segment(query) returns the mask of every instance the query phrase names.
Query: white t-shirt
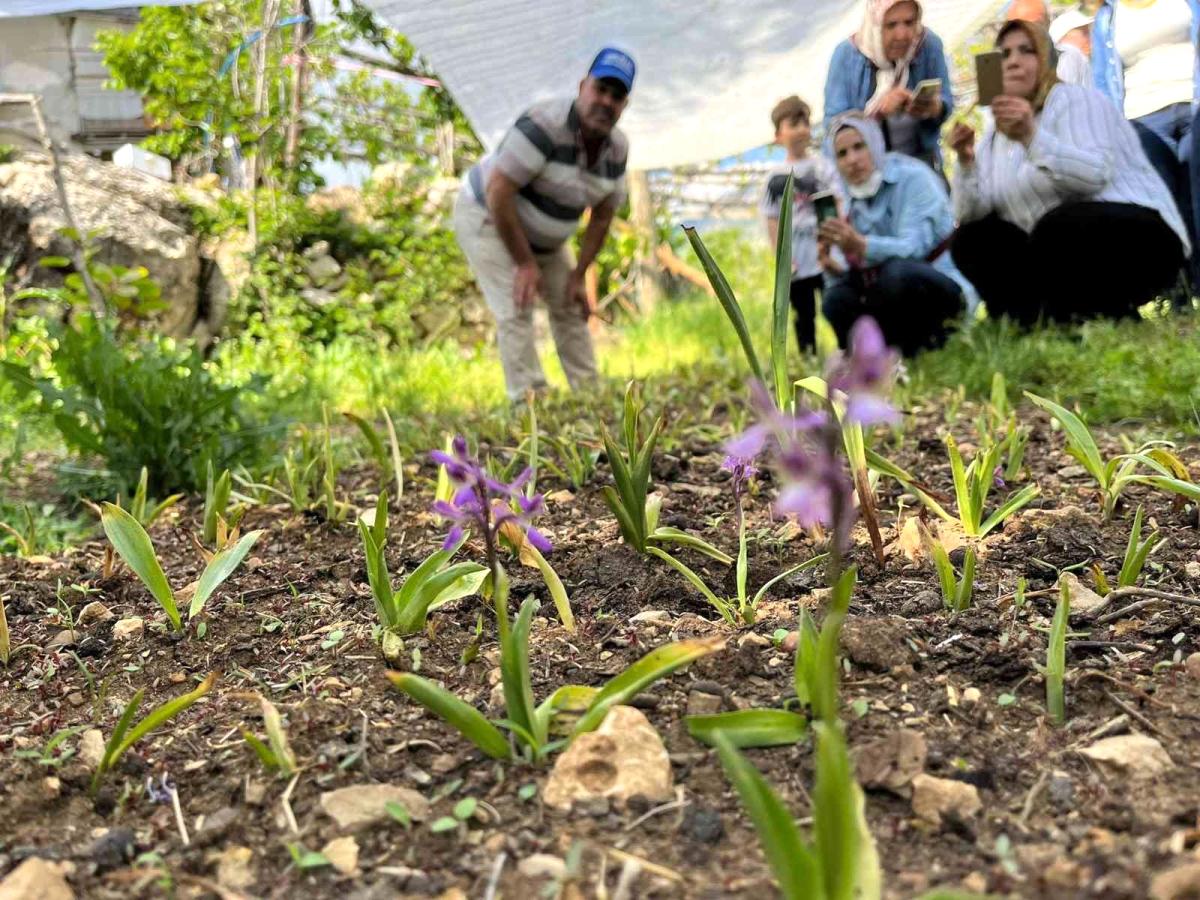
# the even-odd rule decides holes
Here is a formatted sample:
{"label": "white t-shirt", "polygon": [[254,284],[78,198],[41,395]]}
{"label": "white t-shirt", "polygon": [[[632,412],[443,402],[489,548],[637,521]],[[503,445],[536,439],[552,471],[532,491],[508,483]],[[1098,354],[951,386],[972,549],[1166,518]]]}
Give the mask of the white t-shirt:
{"label": "white t-shirt", "polygon": [[1115,5],[1113,29],[1116,50],[1124,66],[1125,116],[1132,120],[1177,103],[1190,103],[1193,98],[1196,51],[1191,42],[1191,10],[1187,0],[1154,0],[1147,6],[1140,7],[1129,6],[1119,0]]}
{"label": "white t-shirt", "polygon": [[773,170],[768,177],[759,209],[766,219],[779,220],[782,197],[789,172],[793,174],[792,252],[793,280],[807,278],[822,274],[817,258],[817,221],[815,209],[810,199],[813,194],[837,189],[839,184],[833,163],[821,155],[815,154],[789,164],[785,163]]}

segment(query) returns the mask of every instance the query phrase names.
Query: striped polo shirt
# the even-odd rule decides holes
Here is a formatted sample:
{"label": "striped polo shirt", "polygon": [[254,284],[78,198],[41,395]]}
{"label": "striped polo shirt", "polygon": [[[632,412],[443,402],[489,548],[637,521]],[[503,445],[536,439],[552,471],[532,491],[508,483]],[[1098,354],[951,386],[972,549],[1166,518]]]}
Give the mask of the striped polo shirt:
{"label": "striped polo shirt", "polygon": [[497,150],[484,157],[467,175],[475,200],[486,207],[486,184],[494,168],[521,186],[516,201],[517,215],[533,250],[540,253],[553,252],[574,234],[584,211],[610,198],[618,207],[625,198],[625,172],[629,143],[623,133],[614,128],[603,144],[593,164],[589,166],[573,98],[544,101],[526,111],[506,134]]}

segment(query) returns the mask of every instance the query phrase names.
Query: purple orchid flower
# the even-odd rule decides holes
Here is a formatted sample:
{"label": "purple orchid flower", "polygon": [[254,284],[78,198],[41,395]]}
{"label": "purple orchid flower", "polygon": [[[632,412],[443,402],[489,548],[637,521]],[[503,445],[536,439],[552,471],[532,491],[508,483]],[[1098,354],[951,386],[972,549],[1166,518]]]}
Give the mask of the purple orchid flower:
{"label": "purple orchid flower", "polygon": [[888,401],[886,395],[890,389],[899,355],[887,347],[881,330],[873,318],[865,316],[856,321],[850,332],[850,349],[832,360],[827,379],[829,386],[846,394],[846,421],[866,426],[883,423],[892,424],[900,421],[900,415]]}
{"label": "purple orchid flower", "polygon": [[543,553],[551,551],[551,544],[532,524],[532,519],[546,510],[542,494],[527,496],[523,489],[532,475],[528,467],[511,483],[505,484],[489,476],[480,463],[470,455],[465,438],[457,435],[452,442],[450,453],[434,449],[430,455],[434,462],[444,466],[450,480],[456,489],[451,501],[436,501],[431,508],[434,513],[452,523],[443,545],[446,550],[456,545],[462,538],[467,527],[477,527],[492,548],[500,526],[507,522],[514,522],[524,531],[531,544]]}

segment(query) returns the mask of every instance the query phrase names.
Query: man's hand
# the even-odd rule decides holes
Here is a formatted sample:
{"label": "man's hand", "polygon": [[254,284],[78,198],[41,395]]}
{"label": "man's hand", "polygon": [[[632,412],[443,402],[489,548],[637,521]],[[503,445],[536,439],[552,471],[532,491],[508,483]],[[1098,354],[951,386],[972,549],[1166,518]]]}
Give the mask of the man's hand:
{"label": "man's hand", "polygon": [[586,287],[585,270],[576,268],[568,275],[567,286],[567,302],[576,304],[579,309],[582,318],[586,321],[595,313],[595,309]]}
{"label": "man's hand", "polygon": [[867,242],[865,237],[859,233],[845,219],[830,219],[820,225],[818,236],[821,241],[840,247],[845,254],[861,258],[866,254]]}
{"label": "man's hand", "polygon": [[518,310],[526,310],[533,306],[541,294],[541,272],[535,260],[517,265],[514,282],[514,300]]}
{"label": "man's hand", "polygon": [[949,145],[956,154],[960,163],[969,166],[975,162],[975,130],[962,121],[954,126],[949,136]]}
{"label": "man's hand", "polygon": [[995,97],[992,103],[992,109],[997,130],[1009,138],[1028,147],[1032,140],[1036,131],[1033,108],[1027,99],[1006,95]]}
{"label": "man's hand", "polygon": [[906,107],[906,111],[915,118],[921,120],[934,119],[940,116],[943,109],[943,100],[938,94],[923,94],[921,95],[913,95]]}
{"label": "man's hand", "polygon": [[913,93],[904,87],[898,86],[887,93],[883,98],[876,112],[877,117],[886,118],[908,107],[913,97]]}
{"label": "man's hand", "polygon": [[842,274],[844,270],[842,266],[838,264],[831,254],[831,245],[824,241],[818,241],[818,260],[819,264],[823,270],[832,274]]}

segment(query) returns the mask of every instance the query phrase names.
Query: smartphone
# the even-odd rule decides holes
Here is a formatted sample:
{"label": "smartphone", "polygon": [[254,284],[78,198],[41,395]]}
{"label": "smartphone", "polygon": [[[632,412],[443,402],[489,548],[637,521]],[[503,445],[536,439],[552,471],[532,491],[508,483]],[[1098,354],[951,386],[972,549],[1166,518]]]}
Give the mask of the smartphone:
{"label": "smartphone", "polygon": [[982,106],[989,106],[995,98],[1003,93],[1002,55],[1000,51],[987,51],[974,56],[978,91],[978,103]]}
{"label": "smartphone", "polygon": [[929,102],[940,96],[942,87],[942,80],[934,78],[920,81],[915,87],[913,97],[913,101]]}
{"label": "smartphone", "polygon": [[838,217],[838,211],[836,197],[833,192],[827,191],[811,195],[810,199],[815,209],[818,225],[822,224],[827,221]]}

